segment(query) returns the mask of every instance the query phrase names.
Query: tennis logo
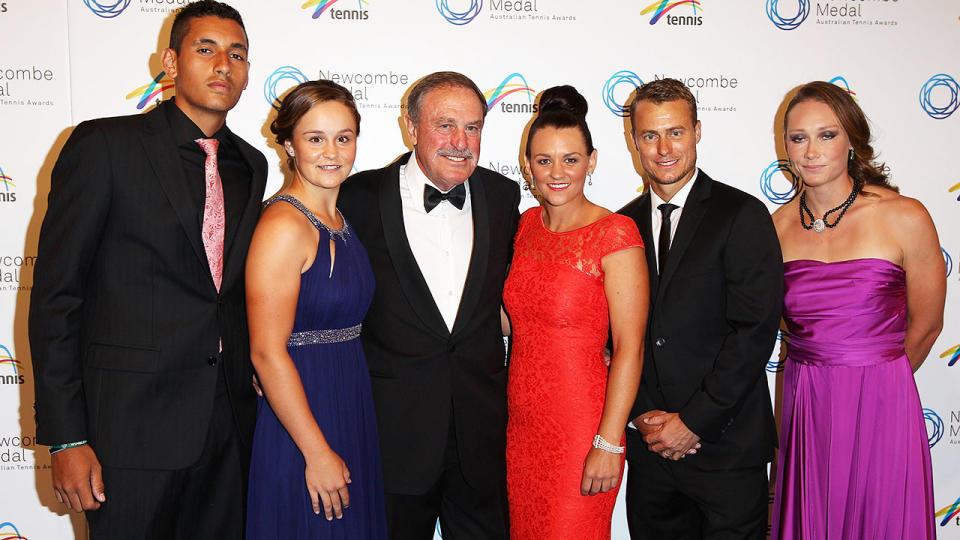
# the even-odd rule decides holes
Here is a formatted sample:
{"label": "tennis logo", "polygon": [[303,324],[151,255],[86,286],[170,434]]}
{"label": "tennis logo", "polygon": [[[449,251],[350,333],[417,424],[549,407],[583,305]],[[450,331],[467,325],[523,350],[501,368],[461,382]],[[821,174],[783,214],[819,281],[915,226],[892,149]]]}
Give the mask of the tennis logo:
{"label": "tennis logo", "polygon": [[776,341],[779,346],[776,350],[776,356],[770,359],[767,363],[765,368],[768,373],[774,373],[774,374],[783,372],[785,368],[785,357],[782,353],[783,348],[787,342],[783,338],[782,333],[778,330]]}
{"label": "tennis logo", "polygon": [[959,498],[951,504],[937,511],[934,517],[943,518],[940,522],[940,526],[943,527],[956,517],[956,524],[960,527],[960,498]]}
{"label": "tennis logo", "polygon": [[17,187],[13,179],[5,173],[1,167],[0,169],[0,202],[16,202],[16,193],[13,188]]}
{"label": "tennis logo", "polygon": [[[958,182],[958,183],[949,188],[948,192],[951,192],[960,191],[960,182]],[[960,195],[958,195],[957,200],[960,201]]]}
{"label": "tennis logo", "polygon": [[[522,74],[516,72],[509,75],[496,87],[483,93],[487,103],[488,110],[492,110],[499,102],[502,111],[509,113],[536,113],[537,107],[534,101],[536,91],[530,88],[526,80]],[[527,96],[526,103],[507,103],[502,101],[507,97],[514,94]]]}
{"label": "tennis logo", "polygon": [[[700,14],[703,10],[700,0],[657,0],[640,11],[641,16],[653,13],[649,23],[651,25],[656,25],[663,17],[668,25],[688,25],[698,26],[702,25],[702,17]],[[691,10],[678,11],[671,14],[670,11],[681,6],[689,6]]]}
{"label": "tennis logo", "polygon": [[[133,90],[124,97],[128,100],[139,98],[137,102],[136,109],[141,110],[151,102],[155,97],[160,96],[162,97],[162,93],[174,87],[174,80],[166,76],[165,70],[158,73],[152,81]],[[161,98],[157,98],[157,104]]]}
{"label": "tennis logo", "polygon": [[[302,4],[301,9],[313,9],[312,18],[317,19],[326,12],[329,13],[331,19],[340,20],[367,20],[369,17],[369,12],[364,8],[368,4],[368,0],[357,0],[357,9],[330,9],[340,0],[308,0]],[[341,3],[341,8],[345,5]]]}
{"label": "tennis logo", "polygon": [[851,89],[849,84],[846,79],[842,76],[837,76],[832,78],[829,82],[846,90],[848,94],[856,100],[856,93]]}
{"label": "tennis logo", "polygon": [[941,73],[932,76],[921,88],[919,94],[919,101],[922,108],[932,119],[945,119],[951,116],[960,106],[960,86],[951,75]]}
{"label": "tennis logo", "polygon": [[797,4],[797,9],[795,14],[791,16],[783,16],[780,12],[779,0],[766,0],[766,12],[769,19],[777,28],[787,31],[796,29],[803,23],[810,14],[811,6],[810,0],[789,0],[790,4],[794,2]]}
{"label": "tennis logo", "polygon": [[87,0],[83,0],[84,4],[96,15],[102,18],[114,18],[121,14],[130,4],[132,0],[117,0],[113,2],[107,1]]}
{"label": "tennis logo", "polygon": [[275,109],[279,110],[281,101],[278,96],[284,92],[282,91],[278,93],[278,87],[281,82],[287,80],[294,81],[287,87],[292,86],[305,82],[309,80],[300,69],[292,66],[283,66],[278,68],[265,80],[263,89],[264,97],[269,104]]}
{"label": "tennis logo", "polygon": [[450,23],[459,26],[465,25],[473,21],[479,14],[482,8],[482,0],[468,0],[465,2],[460,2],[460,4],[466,4],[466,9],[460,10],[456,10],[450,7],[450,0],[436,0],[436,7],[441,16]]}
{"label": "tennis logo", "polygon": [[610,111],[617,116],[624,117],[628,116],[629,112],[626,106],[627,99],[631,93],[644,84],[643,80],[634,72],[627,70],[622,70],[613,74],[604,84],[602,91],[603,102]]}
{"label": "tennis logo", "polygon": [[21,535],[21,534],[15,525],[11,522],[0,523],[0,540],[28,540],[27,537]]}
{"label": "tennis logo", "polygon": [[22,367],[19,361],[15,358],[10,350],[4,345],[0,343],[0,367],[4,367],[0,371],[0,384],[6,385],[9,384],[15,384],[19,385],[25,383],[25,378],[22,372]]}
{"label": "tennis logo", "polygon": [[960,358],[960,344],[948,349],[939,355],[939,358],[949,358],[947,365],[948,367],[952,367]]}
{"label": "tennis logo", "polygon": [[943,253],[946,271],[946,277],[949,278],[952,272],[953,267],[953,263],[952,258],[949,254],[945,249],[941,247],[942,254]]}
{"label": "tennis logo", "polygon": [[[768,200],[773,203],[779,205],[787,204],[795,195],[797,186],[800,184],[800,177],[791,169],[789,160],[779,159],[767,166],[765,170],[761,173],[760,182],[761,191]],[[788,180],[789,184],[784,186],[783,180]],[[778,186],[774,186],[774,182],[778,180]],[[776,174],[782,172],[783,174]]]}

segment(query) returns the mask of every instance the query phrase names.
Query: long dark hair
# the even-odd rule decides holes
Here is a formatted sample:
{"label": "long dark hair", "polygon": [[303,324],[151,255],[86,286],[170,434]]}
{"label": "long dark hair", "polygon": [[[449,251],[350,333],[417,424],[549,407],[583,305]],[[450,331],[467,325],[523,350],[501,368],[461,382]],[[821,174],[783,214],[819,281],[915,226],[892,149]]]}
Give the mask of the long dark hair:
{"label": "long dark hair", "polygon": [[898,188],[890,183],[884,164],[876,162],[876,154],[870,143],[871,139],[869,123],[863,111],[848,92],[834,84],[822,81],[815,81],[802,85],[788,104],[783,122],[784,133],[787,129],[787,120],[792,109],[800,103],[813,100],[826,104],[833,111],[849,140],[853,150],[853,156],[848,160],[847,171],[855,183],[883,187],[899,192]]}

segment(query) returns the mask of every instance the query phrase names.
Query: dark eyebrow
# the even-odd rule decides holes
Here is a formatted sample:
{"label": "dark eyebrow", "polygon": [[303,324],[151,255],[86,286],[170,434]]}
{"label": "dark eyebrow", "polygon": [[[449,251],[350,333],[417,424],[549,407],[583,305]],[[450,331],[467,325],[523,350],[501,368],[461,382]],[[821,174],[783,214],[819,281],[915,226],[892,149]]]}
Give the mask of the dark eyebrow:
{"label": "dark eyebrow", "polygon": [[[200,38],[195,41],[195,45],[197,44],[201,44],[220,45],[217,41],[211,38]],[[240,43],[233,43],[227,48],[232,49],[238,49],[247,52],[247,45]]]}

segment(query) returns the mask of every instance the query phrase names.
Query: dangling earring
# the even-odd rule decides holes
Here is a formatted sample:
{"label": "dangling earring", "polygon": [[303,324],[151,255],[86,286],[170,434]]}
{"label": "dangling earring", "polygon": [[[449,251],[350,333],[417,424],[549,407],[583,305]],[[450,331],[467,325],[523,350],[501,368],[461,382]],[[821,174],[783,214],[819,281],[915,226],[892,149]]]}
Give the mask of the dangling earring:
{"label": "dangling earring", "polygon": [[849,151],[849,155],[848,160],[852,161],[854,158],[855,153],[853,148],[850,148]]}
{"label": "dangling earring", "polygon": [[531,189],[531,187],[530,182],[526,181],[524,181],[522,187],[522,189],[526,191]]}
{"label": "dangling earring", "polygon": [[592,174],[588,174],[588,185],[592,186],[593,185],[592,180]]}

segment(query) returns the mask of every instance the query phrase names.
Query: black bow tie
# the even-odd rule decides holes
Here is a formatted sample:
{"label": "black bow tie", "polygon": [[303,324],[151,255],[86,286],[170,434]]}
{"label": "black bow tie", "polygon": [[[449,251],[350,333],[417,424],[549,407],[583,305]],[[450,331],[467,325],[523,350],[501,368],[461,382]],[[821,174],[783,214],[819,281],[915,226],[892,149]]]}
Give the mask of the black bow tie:
{"label": "black bow tie", "polygon": [[429,213],[444,200],[448,201],[458,209],[462,209],[464,205],[466,197],[466,190],[464,184],[459,184],[446,193],[440,191],[432,186],[425,184],[424,189],[424,209]]}

